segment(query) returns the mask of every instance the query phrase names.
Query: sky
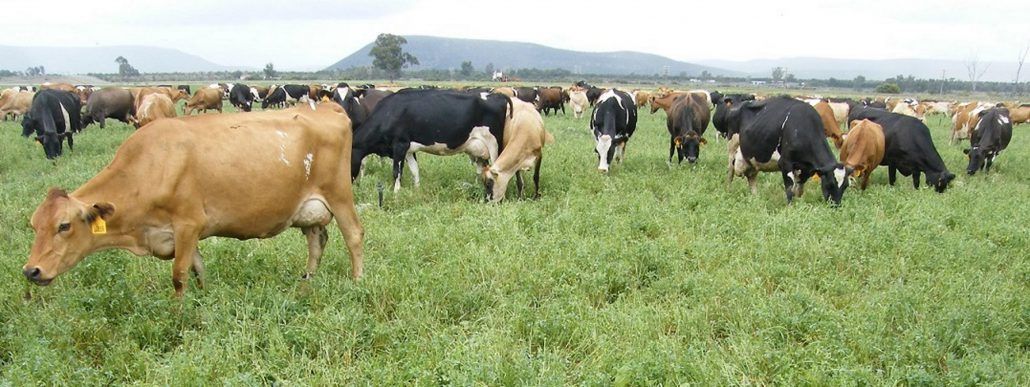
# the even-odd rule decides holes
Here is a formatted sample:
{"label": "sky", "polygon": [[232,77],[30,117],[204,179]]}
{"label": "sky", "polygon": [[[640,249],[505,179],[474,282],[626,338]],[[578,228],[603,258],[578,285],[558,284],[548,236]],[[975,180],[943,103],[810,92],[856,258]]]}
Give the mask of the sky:
{"label": "sky", "polygon": [[738,60],[798,57],[860,58],[865,59],[917,58],[1016,62],[1023,48],[1030,44],[1030,0],[955,1],[951,0],[777,1],[604,1],[524,0],[520,1],[302,0],[156,0],[134,1],[107,0],[5,1],[4,33],[0,35],[0,45],[31,46],[78,46],[145,45],[179,49],[223,65],[259,68],[269,62],[284,70],[310,70],[323,68],[368,44],[381,32],[403,35],[419,35],[529,42],[564,49],[583,51],[640,51],[689,62],[707,59]]}

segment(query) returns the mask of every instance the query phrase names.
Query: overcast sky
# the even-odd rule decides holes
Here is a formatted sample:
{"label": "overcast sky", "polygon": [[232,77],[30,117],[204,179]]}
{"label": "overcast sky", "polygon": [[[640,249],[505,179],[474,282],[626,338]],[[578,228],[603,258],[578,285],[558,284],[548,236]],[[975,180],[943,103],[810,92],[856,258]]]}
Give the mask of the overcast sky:
{"label": "overcast sky", "polygon": [[585,51],[610,51],[631,50],[657,54],[684,61],[704,59],[740,60],[802,56],[875,59],[896,58],[925,58],[967,60],[974,56],[984,61],[1016,61],[1022,47],[1030,43],[1030,0],[953,1],[873,0],[843,2],[821,1],[597,1],[583,2],[559,0],[488,1],[328,0],[149,0],[139,1],[87,0],[33,1],[5,2],[1,45],[44,46],[148,45],[179,49],[224,65],[259,67],[271,61],[280,69],[321,69],[371,42],[379,32],[532,42],[558,48]]}

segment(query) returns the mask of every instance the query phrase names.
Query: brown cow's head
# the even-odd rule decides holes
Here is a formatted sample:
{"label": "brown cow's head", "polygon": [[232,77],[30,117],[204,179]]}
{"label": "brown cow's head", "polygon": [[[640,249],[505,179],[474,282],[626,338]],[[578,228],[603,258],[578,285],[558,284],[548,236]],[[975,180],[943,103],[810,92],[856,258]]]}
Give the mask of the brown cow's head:
{"label": "brown cow's head", "polygon": [[106,233],[106,220],[110,218],[114,212],[114,206],[107,202],[86,204],[71,197],[63,190],[52,188],[44,201],[32,215],[31,224],[35,232],[35,237],[27,263],[23,267],[23,273],[29,281],[41,286],[47,285],[56,277],[74,266],[95,249],[97,236]]}

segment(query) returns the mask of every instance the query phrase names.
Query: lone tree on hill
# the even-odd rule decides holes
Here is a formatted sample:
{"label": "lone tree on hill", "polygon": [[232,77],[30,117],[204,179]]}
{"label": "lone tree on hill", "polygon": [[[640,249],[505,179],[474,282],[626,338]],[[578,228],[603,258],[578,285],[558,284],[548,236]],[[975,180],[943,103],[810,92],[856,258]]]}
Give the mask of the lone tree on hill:
{"label": "lone tree on hill", "polygon": [[140,75],[139,71],[129,64],[128,60],[122,56],[118,56],[115,61],[119,66],[119,75],[124,79],[130,77],[134,77]]}
{"label": "lone tree on hill", "polygon": [[461,75],[467,77],[471,76],[474,71],[475,71],[474,66],[473,66],[471,61],[463,61],[461,65]]}
{"label": "lone tree on hill", "polygon": [[379,34],[368,56],[374,57],[373,66],[386,72],[388,77],[391,82],[400,76],[402,68],[408,65],[418,65],[419,61],[416,57],[402,50],[401,45],[408,43],[404,37],[385,33]]}
{"label": "lone tree on hill", "polygon": [[277,76],[277,72],[274,68],[274,67],[273,63],[267,63],[263,71],[265,79],[273,79]]}

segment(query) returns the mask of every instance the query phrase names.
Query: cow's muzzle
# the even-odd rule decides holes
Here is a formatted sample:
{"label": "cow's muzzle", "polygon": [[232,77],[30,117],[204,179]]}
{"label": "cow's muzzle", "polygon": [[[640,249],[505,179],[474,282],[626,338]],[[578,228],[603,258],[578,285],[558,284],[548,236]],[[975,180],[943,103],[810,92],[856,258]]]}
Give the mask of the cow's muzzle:
{"label": "cow's muzzle", "polygon": [[42,277],[42,270],[38,267],[27,267],[23,268],[23,273],[28,280],[40,286],[45,286],[49,284],[54,278],[44,279]]}

